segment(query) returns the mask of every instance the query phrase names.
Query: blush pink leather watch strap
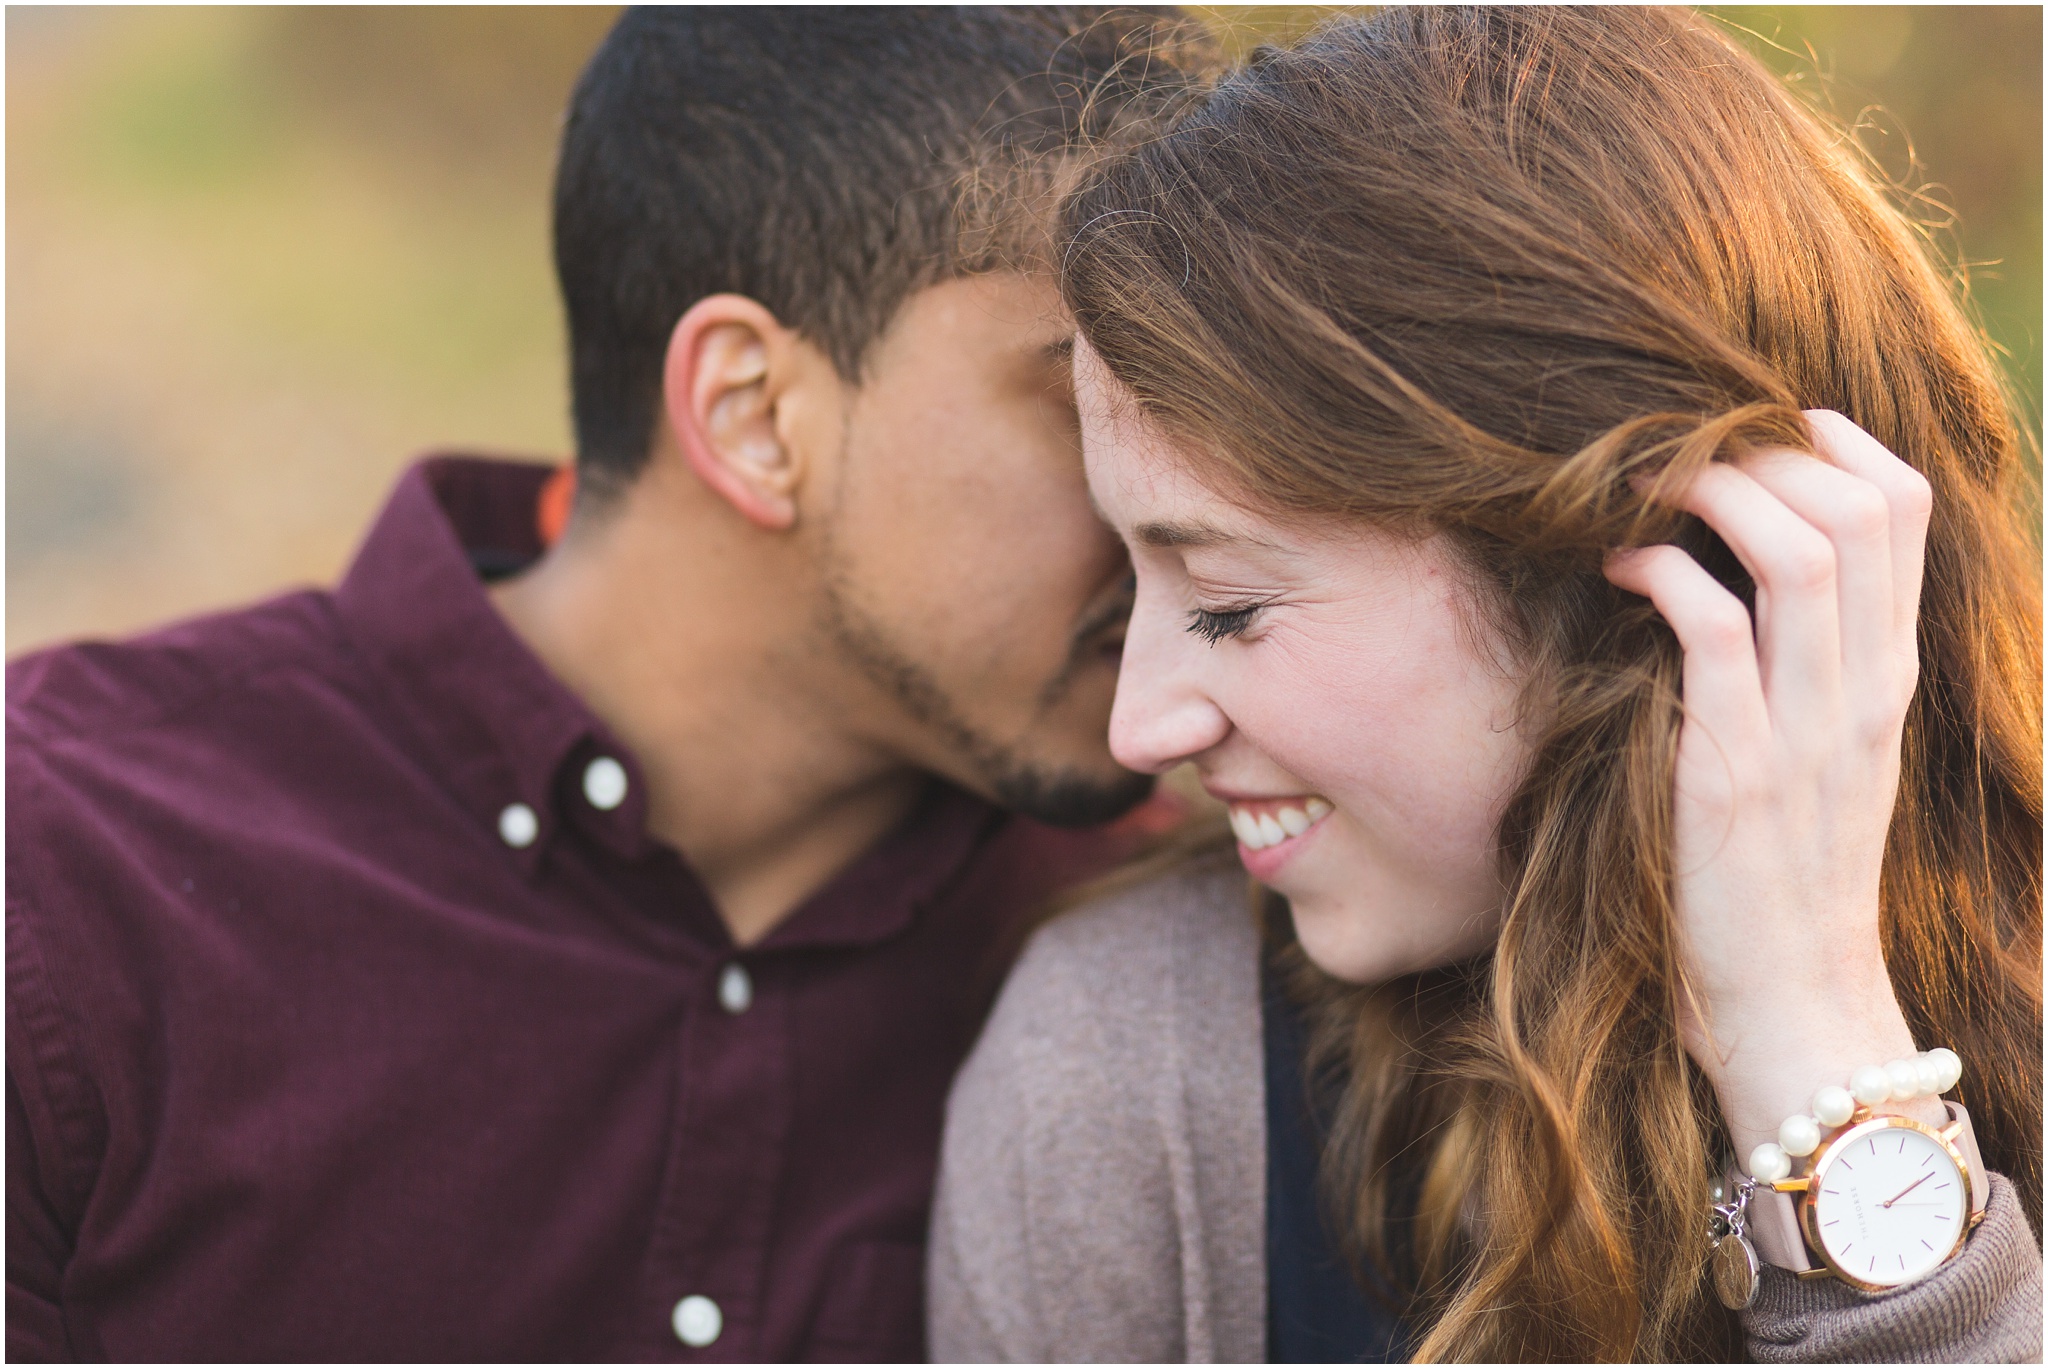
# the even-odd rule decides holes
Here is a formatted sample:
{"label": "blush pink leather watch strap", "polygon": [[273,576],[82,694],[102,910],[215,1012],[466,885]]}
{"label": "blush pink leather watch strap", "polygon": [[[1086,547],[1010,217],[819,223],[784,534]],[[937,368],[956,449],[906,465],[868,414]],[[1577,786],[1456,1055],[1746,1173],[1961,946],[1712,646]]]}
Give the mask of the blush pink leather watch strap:
{"label": "blush pink leather watch strap", "polygon": [[[1794,1196],[1761,1186],[1753,1195],[1746,1211],[1746,1230],[1759,1257],[1767,1263],[1796,1272],[1819,1268],[1804,1240],[1797,1218]],[[1952,1121],[1961,1123],[1961,1131],[1954,1142],[1968,1164],[1974,1216],[1982,1213],[1989,1196],[1989,1182],[1966,1110],[1958,1103],[1943,1101]],[[1727,1180],[1731,1187],[1741,1176],[1731,1172]]]}

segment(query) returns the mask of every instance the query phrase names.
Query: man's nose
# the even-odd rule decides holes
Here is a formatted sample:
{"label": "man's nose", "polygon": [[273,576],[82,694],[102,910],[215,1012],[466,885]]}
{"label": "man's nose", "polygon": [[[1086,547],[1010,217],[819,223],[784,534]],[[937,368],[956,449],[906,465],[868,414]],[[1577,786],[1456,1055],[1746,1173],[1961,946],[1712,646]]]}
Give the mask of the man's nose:
{"label": "man's nose", "polygon": [[1126,768],[1143,773],[1161,773],[1221,743],[1230,731],[1229,719],[1201,686],[1201,662],[1190,650],[1207,650],[1181,630],[1173,613],[1148,602],[1141,589],[1128,627],[1110,726],[1110,749],[1115,759]]}

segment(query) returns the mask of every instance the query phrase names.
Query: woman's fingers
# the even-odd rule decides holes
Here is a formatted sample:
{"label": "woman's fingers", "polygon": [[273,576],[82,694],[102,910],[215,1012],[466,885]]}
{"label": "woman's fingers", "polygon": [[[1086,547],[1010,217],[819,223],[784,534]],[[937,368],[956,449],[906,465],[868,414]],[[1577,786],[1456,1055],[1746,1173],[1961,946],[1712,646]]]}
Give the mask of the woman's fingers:
{"label": "woman's fingers", "polygon": [[1736,467],[1716,462],[1671,501],[1701,517],[1726,541],[1757,581],[1756,628],[1761,679],[1779,728],[1797,736],[1851,709],[1889,734],[1917,682],[1917,607],[1932,494],[1925,479],[1847,418],[1832,411],[1809,411],[1818,456],[1779,448],[1758,453]]}
{"label": "woman's fingers", "polygon": [[1700,723],[1725,751],[1768,741],[1771,732],[1750,616],[1742,602],[1680,548],[1668,544],[1612,551],[1605,562],[1605,575],[1615,585],[1648,598],[1675,633],[1683,651],[1682,686],[1687,713]]}
{"label": "woman's fingers", "polygon": [[1756,585],[1755,652],[1764,695],[1780,730],[1817,729],[1839,716],[1842,678],[1837,551],[1830,539],[1742,469],[1716,462],[1701,470],[1691,483],[1672,498],[1675,505],[1697,515],[1725,541],[1748,570]]}
{"label": "woman's fingers", "polygon": [[[1896,578],[1892,562],[1891,511],[1887,497],[1872,483],[1800,451],[1777,449],[1759,453],[1741,463],[1744,472],[1827,538],[1834,550],[1837,607],[1845,694],[1851,704],[1878,691],[1874,687],[1895,683],[1902,673],[1895,610]],[[1881,695],[1889,704],[1893,691],[1884,688]]]}
{"label": "woman's fingers", "polygon": [[1914,651],[1917,640],[1917,618],[1927,530],[1932,508],[1932,494],[1929,482],[1846,416],[1831,410],[1808,410],[1807,415],[1819,456],[1843,471],[1872,485],[1884,496],[1888,510],[1888,534],[1893,582],[1892,605],[1894,630],[1901,650]]}

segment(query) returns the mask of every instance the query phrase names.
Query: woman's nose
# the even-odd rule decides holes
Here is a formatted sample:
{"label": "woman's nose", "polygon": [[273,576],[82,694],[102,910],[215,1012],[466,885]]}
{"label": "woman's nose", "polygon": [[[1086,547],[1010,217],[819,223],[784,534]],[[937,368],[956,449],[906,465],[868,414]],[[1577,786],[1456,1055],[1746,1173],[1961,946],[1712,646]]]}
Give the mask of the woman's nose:
{"label": "woman's nose", "polygon": [[1190,656],[1189,648],[1201,646],[1180,629],[1177,618],[1140,594],[1133,611],[1124,647],[1110,726],[1110,749],[1118,763],[1142,773],[1160,773],[1221,743],[1231,730],[1228,718],[1201,686],[1199,666],[1204,662]]}

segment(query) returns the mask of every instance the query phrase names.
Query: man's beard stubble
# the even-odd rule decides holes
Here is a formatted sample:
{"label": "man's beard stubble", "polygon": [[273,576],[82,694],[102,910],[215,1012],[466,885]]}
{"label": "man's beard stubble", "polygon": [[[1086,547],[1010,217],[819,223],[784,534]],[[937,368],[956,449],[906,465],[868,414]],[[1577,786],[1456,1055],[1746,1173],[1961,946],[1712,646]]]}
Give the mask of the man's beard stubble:
{"label": "man's beard stubble", "polygon": [[[824,635],[865,677],[888,694],[916,722],[935,731],[962,756],[1004,807],[1056,827],[1082,827],[1105,822],[1122,815],[1150,795],[1154,778],[1126,770],[1115,778],[1095,777],[1070,768],[1056,769],[1033,761],[974,726],[925,667],[896,645],[884,628],[851,601],[842,575],[826,574],[819,621]],[[1091,604],[1073,630],[1067,660],[1041,690],[1037,702],[1041,716],[1060,704],[1091,655],[1106,649],[1110,633],[1120,631],[1129,614],[1131,593],[1129,580]]]}

